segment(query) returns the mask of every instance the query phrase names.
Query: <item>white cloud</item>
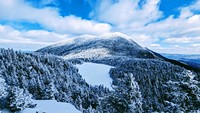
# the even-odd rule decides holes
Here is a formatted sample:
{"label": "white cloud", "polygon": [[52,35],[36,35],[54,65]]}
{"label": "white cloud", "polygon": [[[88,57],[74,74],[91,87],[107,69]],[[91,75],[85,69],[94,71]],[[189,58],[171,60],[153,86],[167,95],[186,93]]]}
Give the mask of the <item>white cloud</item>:
{"label": "white cloud", "polygon": [[100,20],[106,22],[111,23],[118,26],[130,26],[130,22],[132,27],[133,26],[139,24],[140,26],[140,24],[144,25],[148,23],[156,20],[162,16],[162,12],[159,11],[159,0],[147,0],[145,4],[140,8],[139,7],[138,2],[139,4],[139,0],[120,0],[117,2],[113,3],[112,0],[103,0],[100,4],[100,6],[95,11],[90,14],[93,16],[97,16],[98,20]]}
{"label": "white cloud", "polygon": [[161,47],[161,45],[159,44],[151,44],[150,47]]}
{"label": "white cloud", "polygon": [[199,47],[200,49],[200,43],[196,44],[193,44],[190,46],[195,47]]}
{"label": "white cloud", "polygon": [[159,40],[156,38],[154,38],[148,35],[142,34],[133,34],[129,36],[131,37],[131,38],[140,45],[147,47],[153,43]]}
{"label": "white cloud", "polygon": [[50,32],[43,30],[37,30],[23,31],[19,31],[12,28],[8,26],[4,26],[0,25],[0,47],[7,48],[13,48],[17,50],[36,50],[42,47],[47,46],[51,44],[53,44],[59,41],[64,40],[69,37],[67,36],[69,35],[62,34],[58,34],[51,32]]}
{"label": "white cloud", "polygon": [[[124,33],[130,36],[137,42],[143,46],[149,46],[153,43],[157,41],[158,41],[158,37],[152,33],[147,30],[149,29],[145,26],[152,22],[153,22],[162,17],[162,13],[163,12],[159,11],[159,6],[160,0],[146,0],[142,6],[139,6],[139,0],[120,0],[116,2],[113,3],[112,0],[103,0],[97,8],[91,13],[92,17],[96,18],[101,21],[110,23],[114,25],[114,27],[112,27],[112,31],[115,31]],[[152,28],[149,30],[153,30]],[[155,32],[155,31],[156,30],[152,31]]]}
{"label": "white cloud", "polygon": [[[198,0],[194,3],[186,7],[179,7],[180,15],[176,18],[172,15],[162,20],[163,14],[159,9],[160,0],[145,0],[141,7],[138,4],[140,0],[117,0],[114,3],[113,0],[101,0],[98,7],[93,11],[91,13],[91,18],[94,20],[85,20],[78,17],[72,15],[64,17],[60,16],[58,9],[54,8],[47,7],[38,9],[33,7],[21,0],[0,0],[0,20],[21,21],[26,21],[35,23],[39,23],[43,27],[53,32],[49,32],[44,30],[20,31],[14,29],[7,26],[0,26],[1,46],[6,43],[9,44],[16,42],[22,44],[20,45],[27,44],[33,42],[35,48],[40,47],[64,39],[69,36],[64,34],[87,34],[98,35],[110,32],[121,32],[126,34],[133,38],[137,42],[141,45],[149,48],[159,52],[164,52],[193,53],[200,53],[200,48],[198,44],[200,41],[200,14],[195,13],[196,11],[200,11],[199,5],[200,1]],[[46,1],[42,0],[44,4],[49,4],[51,0]],[[158,21],[158,19],[162,19]]]}
{"label": "white cloud", "polygon": [[[124,33],[132,37],[135,41],[144,46],[151,48],[155,50],[161,50],[171,52],[169,48],[174,49],[176,45],[177,52],[185,52],[184,49],[189,53],[193,52],[200,53],[200,49],[192,49],[192,46],[188,44],[199,43],[200,29],[200,14],[195,13],[196,11],[200,11],[199,5],[200,1],[198,0],[192,4],[188,6],[179,8],[181,14],[176,18],[172,15],[164,19],[161,19],[163,17],[163,13],[159,10],[159,6],[160,0],[147,0],[140,8],[138,5],[139,0],[120,0],[114,3],[109,0],[104,0],[97,9],[92,12],[93,16],[96,11],[97,20],[99,20],[113,24],[112,31],[116,31]],[[160,46],[154,46],[154,44],[159,44],[160,42]],[[179,46],[181,47],[177,47],[177,43]],[[162,20],[157,21],[158,19]]]}
{"label": "white cloud", "polygon": [[49,42],[51,43],[56,42],[62,40],[64,40],[69,36],[65,34],[60,35],[62,34],[57,34],[53,32],[49,32],[44,30],[32,30],[25,32],[21,33],[22,38],[23,37],[27,37],[25,38],[35,41],[46,42],[50,43]]}
{"label": "white cloud", "polygon": [[165,40],[164,41],[164,42],[171,43],[180,43],[178,44],[185,43],[200,43],[200,37],[183,37],[181,38],[168,38]]}
{"label": "white cloud", "polygon": [[33,7],[28,4],[25,3],[21,0],[1,0],[0,3],[0,19],[3,20],[20,21],[24,21],[35,22],[40,24],[44,27],[50,30],[52,30],[59,33],[80,34],[85,34],[85,33],[89,34],[93,34],[98,35],[96,34],[101,34],[109,32],[110,28],[110,25],[105,23],[100,23],[93,21],[85,20],[78,17],[72,16],[68,16],[64,17],[60,16],[57,9],[53,8],[45,7],[47,8],[38,9]]}
{"label": "white cloud", "polygon": [[150,49],[154,49],[153,50],[158,52],[160,53],[164,53],[179,54],[199,54],[200,46],[200,45],[196,45],[196,46],[189,45],[185,47],[184,47],[180,45],[172,45],[174,46],[164,47],[150,47]]}
{"label": "white cloud", "polygon": [[199,8],[200,4],[200,0],[196,0],[196,2],[188,7],[189,9],[195,11],[200,10],[200,6]]}

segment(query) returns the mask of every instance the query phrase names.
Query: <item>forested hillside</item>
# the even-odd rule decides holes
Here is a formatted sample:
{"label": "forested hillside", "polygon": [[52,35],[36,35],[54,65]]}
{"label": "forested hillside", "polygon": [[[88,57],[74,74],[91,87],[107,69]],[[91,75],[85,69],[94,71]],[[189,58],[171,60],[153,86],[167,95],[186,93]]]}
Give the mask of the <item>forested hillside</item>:
{"label": "forested hillside", "polygon": [[121,80],[125,77],[124,73],[132,73],[133,78],[134,77],[140,88],[140,91],[143,98],[143,108],[145,112],[153,112],[155,111],[160,112],[164,111],[165,112],[190,112],[194,110],[199,110],[200,102],[200,98],[199,100],[200,94],[200,83],[197,79],[194,73],[181,67],[173,65],[167,62],[156,60],[137,59],[133,59],[125,62],[117,67],[110,70],[110,74],[113,80],[113,84],[115,85],[120,84]]}
{"label": "forested hillside", "polygon": [[14,51],[10,49],[8,50],[0,49],[0,101],[0,109],[8,108],[12,111],[16,111],[21,110],[27,107],[35,107],[36,105],[30,101],[33,99],[45,100],[48,99],[54,99],[58,101],[71,103],[71,104],[75,105],[78,109],[82,111],[93,108],[95,109],[98,104],[98,97],[106,96],[110,91],[102,86],[95,86],[93,87],[86,83],[78,73],[78,69],[76,68],[70,63],[54,56],[50,55],[28,54],[23,53]]}
{"label": "forested hillside", "polygon": [[[199,73],[165,61],[163,57],[158,55],[147,49],[142,48],[136,43],[128,39],[121,37],[115,37],[111,36],[111,37],[100,39],[91,40],[88,42],[83,40],[76,43],[59,46],[52,46],[39,50],[39,53],[27,53],[17,52],[11,49],[6,50],[0,48],[0,109],[8,109],[13,112],[22,110],[26,108],[33,108],[38,105],[32,100],[55,100],[59,102],[64,102],[72,104],[79,110],[84,113],[131,113],[154,112],[199,112],[200,100],[200,90]],[[90,62],[103,64],[112,66],[109,72],[110,76],[112,79],[112,88],[109,88],[102,85],[95,85],[93,86],[85,81],[80,74],[79,70],[73,65],[82,63],[85,62]],[[57,54],[53,52],[59,52],[61,49],[64,56],[49,55],[48,53]],[[95,72],[94,75],[89,76],[96,76]]]}
{"label": "forested hillside", "polygon": [[105,96],[99,99],[99,105],[96,110],[100,112],[121,113],[154,112],[199,112],[200,100],[200,75],[198,71],[194,71],[190,66],[177,61],[168,59],[159,54],[152,51],[146,48],[140,46],[132,40],[125,36],[121,34],[113,34],[102,37],[77,37],[73,40],[60,43],[43,48],[37,51],[38,52],[43,54],[48,53],[60,56],[60,57],[69,61],[75,64],[85,62],[90,62],[109,65],[114,66],[110,71],[110,77],[113,79],[112,86],[114,90]]}

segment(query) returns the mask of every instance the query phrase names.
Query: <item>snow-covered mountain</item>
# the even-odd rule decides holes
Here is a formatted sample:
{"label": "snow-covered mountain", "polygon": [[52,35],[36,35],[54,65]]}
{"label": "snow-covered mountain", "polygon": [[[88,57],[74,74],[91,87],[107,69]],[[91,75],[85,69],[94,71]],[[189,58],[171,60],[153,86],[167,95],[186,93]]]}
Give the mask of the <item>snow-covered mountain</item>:
{"label": "snow-covered mountain", "polygon": [[63,58],[65,59],[72,59],[76,58],[85,59],[99,59],[113,57],[117,57],[146,58],[154,58],[154,56],[151,52],[144,48],[140,46],[135,42],[127,36],[123,34],[119,33],[112,33],[114,34],[109,34],[101,36],[96,36],[98,37],[87,35],[80,36],[70,39],[69,39],[60,43],[59,43],[37,50],[37,52],[45,53],[49,53],[61,56],[65,57]]}
{"label": "snow-covered mountain", "polygon": [[153,59],[157,59],[169,62],[173,64],[178,65],[187,69],[192,70],[199,71],[200,73],[200,69],[196,67],[186,63],[182,63],[178,61],[167,58],[147,48],[142,47],[135,42],[129,37],[128,36],[121,33],[110,33],[112,34],[101,35],[103,36],[98,36],[84,35],[68,39],[59,43],[37,50],[36,52],[43,53],[47,53],[57,55],[62,57],[63,59],[75,61],[73,60],[81,60],[89,62],[100,63],[115,66],[119,64],[124,61],[135,58]]}
{"label": "snow-covered mountain", "polygon": [[[56,112],[69,113],[73,112],[94,113],[131,113],[154,112],[200,112],[200,73],[185,65],[177,61],[165,58],[165,57],[146,48],[140,46],[126,35],[117,33],[96,37],[88,35],[81,36],[41,49],[34,53],[25,53],[13,51],[12,49],[0,49],[0,111],[7,112],[17,112],[21,113],[38,112]],[[50,111],[54,108],[60,110],[56,111]],[[56,106],[51,107],[52,103]]]}
{"label": "snow-covered mountain", "polygon": [[[48,53],[51,54],[57,55],[70,62],[74,63],[74,64],[86,62],[98,63],[112,66],[114,67],[110,69],[109,73],[112,80],[112,86],[113,90],[106,96],[98,100],[101,101],[100,102],[98,107],[93,111],[103,112],[118,113],[143,112],[199,112],[200,100],[200,74],[198,70],[194,69],[188,65],[175,60],[168,59],[157,53],[146,48],[140,46],[129,37],[120,33],[115,33],[96,37],[88,35],[81,36],[69,39],[60,43],[49,46],[36,51],[36,52],[44,54]],[[86,71],[93,71],[92,68]]]}

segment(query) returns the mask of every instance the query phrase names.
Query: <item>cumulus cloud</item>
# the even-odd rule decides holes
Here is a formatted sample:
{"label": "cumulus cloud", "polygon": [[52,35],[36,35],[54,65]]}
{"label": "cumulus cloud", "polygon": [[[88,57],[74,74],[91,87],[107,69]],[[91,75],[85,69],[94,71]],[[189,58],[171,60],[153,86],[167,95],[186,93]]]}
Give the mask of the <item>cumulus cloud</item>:
{"label": "cumulus cloud", "polygon": [[195,47],[200,47],[200,46],[199,42],[198,44],[193,44],[190,46]]}
{"label": "cumulus cloud", "polygon": [[[154,50],[158,52],[174,52],[171,50],[176,49],[175,53],[176,52],[183,53],[200,53],[200,45],[199,47],[200,39],[200,14],[195,12],[200,12],[200,1],[198,0],[192,4],[188,6],[183,7],[179,7],[180,15],[170,15],[169,17],[163,18],[164,14],[159,8],[160,0],[145,0],[141,4],[140,0],[99,0],[98,4],[95,4],[95,8],[90,14],[92,20],[86,20],[76,16],[70,15],[64,17],[60,16],[58,9],[50,7],[46,7],[46,5],[50,4],[56,0],[42,0],[41,3],[45,7],[36,8],[27,3],[22,0],[0,0],[0,20],[13,21],[24,21],[33,23],[37,23],[49,31],[42,30],[20,31],[7,26],[0,25],[1,46],[5,43],[15,45],[13,44],[17,41],[20,45],[24,45],[33,42],[34,47],[38,48],[55,42],[66,38],[70,35],[79,35],[86,34],[99,35],[110,32],[121,32],[126,34],[141,45],[149,48]],[[94,5],[92,0],[84,0],[87,2],[91,2],[91,5]]]}
{"label": "cumulus cloud", "polygon": [[43,30],[37,30],[23,31],[19,31],[13,28],[8,26],[4,26],[0,25],[0,43],[1,47],[6,48],[13,48],[17,50],[36,50],[40,48],[48,45],[53,44],[59,41],[64,40],[70,36],[63,34],[58,34],[51,32],[50,32]]}
{"label": "cumulus cloud", "polygon": [[[119,0],[113,3],[112,0],[105,0],[100,3],[99,7],[91,13],[95,19],[113,24],[112,31],[119,31],[124,33],[130,36],[137,42],[143,46],[149,47],[151,49],[157,50],[161,50],[169,52],[168,49],[175,49],[175,48],[175,44],[180,46],[178,49],[176,45],[176,49],[183,53],[183,48],[192,48],[192,46],[187,46],[184,44],[191,44],[199,42],[200,30],[200,14],[195,13],[200,10],[199,6],[200,2],[199,0],[188,6],[184,7],[179,7],[180,14],[177,18],[173,15],[166,18],[162,18],[164,14],[159,9],[160,0],[147,0],[141,5],[138,4],[140,0]],[[165,47],[161,45],[161,43],[165,45]],[[195,50],[198,51],[200,54],[200,50]],[[193,49],[188,49],[191,50]]]}
{"label": "cumulus cloud", "polygon": [[152,48],[158,52],[160,53],[164,53],[179,54],[199,54],[200,46],[200,45],[192,45],[194,44],[186,46],[175,45],[171,45],[167,47],[162,47],[162,46],[158,48],[158,47],[153,48],[152,46]]}
{"label": "cumulus cloud", "polygon": [[195,43],[193,42],[198,43],[200,43],[200,37],[183,37],[179,38],[168,38],[165,40],[164,41],[164,42],[171,43],[180,43],[178,44],[187,43],[185,44],[190,43]]}
{"label": "cumulus cloud", "polygon": [[0,3],[0,19],[2,20],[21,21],[27,21],[29,22],[38,23],[47,29],[52,30],[58,33],[78,34],[83,34],[87,33],[88,34],[92,34],[96,35],[105,33],[109,32],[110,28],[110,25],[105,23],[99,23],[94,21],[86,20],[80,18],[72,15],[63,17],[59,15],[58,10],[59,9],[47,7],[38,9],[33,7],[28,4],[27,4],[22,0],[12,0],[4,1],[6,0],[1,0]]}
{"label": "cumulus cloud", "polygon": [[112,3],[114,2],[111,0],[103,0],[100,4],[100,6],[95,10],[96,11],[91,13],[91,16],[95,16],[99,20],[113,24],[119,26],[119,25],[123,26],[123,24],[126,24],[126,26],[131,24],[132,26],[136,24],[140,24],[144,25],[148,23],[156,20],[162,16],[162,12],[160,11],[159,10],[159,0],[146,0],[146,2],[141,6],[138,5],[140,0],[120,0],[116,2]]}
{"label": "cumulus cloud", "polygon": [[149,46],[153,43],[157,41],[158,41],[158,37],[151,33],[150,32],[146,26],[151,23],[154,22],[163,16],[161,11],[159,9],[159,5],[160,1],[158,0],[147,0],[141,5],[139,5],[140,0],[121,0],[114,2],[111,0],[103,0],[97,8],[91,13],[91,17],[104,22],[110,23],[113,25],[112,30],[112,31],[116,31],[124,33],[130,36],[137,42],[143,46]]}
{"label": "cumulus cloud", "polygon": [[140,45],[145,46],[143,47],[148,47],[149,46],[155,42],[158,41],[158,38],[154,37],[154,39],[152,36],[143,34],[134,34],[136,33],[129,35],[130,37]]}

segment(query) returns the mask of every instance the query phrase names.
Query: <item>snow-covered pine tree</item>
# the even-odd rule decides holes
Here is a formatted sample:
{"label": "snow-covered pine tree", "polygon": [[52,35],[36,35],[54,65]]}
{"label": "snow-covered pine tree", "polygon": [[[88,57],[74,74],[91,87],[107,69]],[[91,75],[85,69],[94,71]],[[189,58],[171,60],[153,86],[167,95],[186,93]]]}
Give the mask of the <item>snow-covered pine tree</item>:
{"label": "snow-covered pine tree", "polygon": [[80,96],[78,95],[76,99],[75,100],[75,105],[80,109],[82,109],[82,101]]}
{"label": "snow-covered pine tree", "polygon": [[[37,100],[42,99],[54,99],[60,102],[66,102],[70,103],[74,105],[81,111],[88,109],[91,106],[94,111],[97,105],[98,107],[98,96],[104,97],[103,96],[109,93],[109,90],[103,87],[95,87],[88,85],[79,73],[78,74],[78,69],[74,67],[71,63],[55,56],[51,55],[43,55],[35,53],[28,53],[16,52],[12,50],[0,49],[0,72],[1,78],[5,81],[1,83],[3,84],[5,83],[0,90],[4,93],[0,93],[3,95],[7,92],[8,95],[0,97],[1,109],[7,108],[11,108],[14,110],[20,109],[24,109],[25,101],[23,101],[25,97],[24,90],[28,90],[29,93],[34,96],[32,97]],[[1,89],[5,86],[5,90]],[[13,87],[17,87],[18,91]],[[80,98],[76,100],[78,95]],[[81,102],[74,102],[79,101]]]}
{"label": "snow-covered pine tree", "polygon": [[194,80],[195,75],[191,72],[189,71],[185,71],[182,73],[184,76],[184,80],[182,81],[169,81],[164,84],[165,89],[165,93],[166,92],[164,96],[165,98],[164,103],[165,101],[165,112],[169,112],[172,110],[176,112],[192,112],[196,113],[200,112],[200,90],[199,85],[200,87],[200,82],[196,80]]}
{"label": "snow-covered pine tree", "polygon": [[11,86],[9,90],[8,100],[8,104],[7,104],[9,109],[14,112],[15,111],[24,110],[22,109],[28,108],[32,108],[36,106],[37,105],[33,103],[32,99],[32,95],[30,94],[29,93],[27,90],[21,89],[20,88],[15,86]]}
{"label": "snow-covered pine tree", "polygon": [[102,100],[101,103],[101,110],[106,112],[107,111],[111,112],[112,113],[139,113],[143,112],[142,105],[142,98],[141,94],[139,90],[139,87],[137,83],[134,79],[132,74],[131,73],[127,74],[124,74],[124,77],[120,79],[118,79],[118,83],[120,83],[121,84],[113,85],[113,89],[116,90]]}
{"label": "snow-covered pine tree", "polygon": [[127,74],[127,75],[125,74],[126,79],[127,77],[127,87],[123,89],[125,89],[124,92],[128,92],[126,94],[128,95],[126,95],[128,98],[128,104],[129,102],[128,109],[128,113],[134,113],[134,112],[138,113],[143,111],[142,108],[142,97],[139,87],[138,83],[135,81],[135,79],[131,73]]}
{"label": "snow-covered pine tree", "polygon": [[6,100],[8,99],[6,99],[8,95],[8,91],[7,93],[8,88],[7,84],[6,84],[4,79],[1,77],[1,74],[0,77],[0,109],[5,107],[6,105]]}
{"label": "snow-covered pine tree", "polygon": [[55,99],[55,98],[54,94],[59,92],[56,90],[58,89],[56,89],[54,84],[53,81],[50,81],[46,87],[44,93],[45,97],[44,95],[43,99]]}

